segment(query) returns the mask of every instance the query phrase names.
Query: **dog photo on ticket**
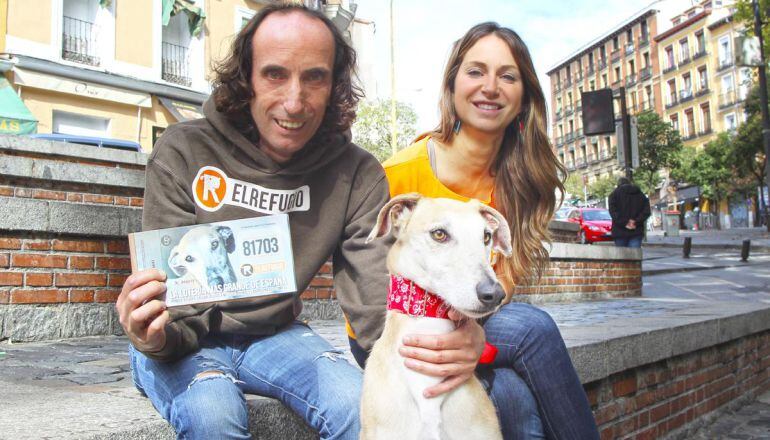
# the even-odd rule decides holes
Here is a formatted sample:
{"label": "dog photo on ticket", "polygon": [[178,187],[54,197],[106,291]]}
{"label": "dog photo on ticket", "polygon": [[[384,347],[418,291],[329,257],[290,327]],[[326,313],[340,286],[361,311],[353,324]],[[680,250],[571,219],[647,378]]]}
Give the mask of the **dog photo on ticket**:
{"label": "dog photo on ticket", "polygon": [[132,271],[155,268],[165,271],[168,276],[165,299],[167,306],[174,306],[295,292],[296,286],[292,248],[287,214],[281,214],[253,218],[140,232],[129,235]]}

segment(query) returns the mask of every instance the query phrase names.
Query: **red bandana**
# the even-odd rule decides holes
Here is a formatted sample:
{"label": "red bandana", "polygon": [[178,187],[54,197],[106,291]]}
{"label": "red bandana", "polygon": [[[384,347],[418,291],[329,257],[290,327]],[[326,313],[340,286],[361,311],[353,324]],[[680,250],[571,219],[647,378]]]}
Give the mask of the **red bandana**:
{"label": "red bandana", "polygon": [[391,280],[388,297],[387,309],[418,317],[431,317],[444,319],[448,319],[448,313],[451,307],[447,304],[439,297],[414,284],[412,281],[396,275],[391,275]]}

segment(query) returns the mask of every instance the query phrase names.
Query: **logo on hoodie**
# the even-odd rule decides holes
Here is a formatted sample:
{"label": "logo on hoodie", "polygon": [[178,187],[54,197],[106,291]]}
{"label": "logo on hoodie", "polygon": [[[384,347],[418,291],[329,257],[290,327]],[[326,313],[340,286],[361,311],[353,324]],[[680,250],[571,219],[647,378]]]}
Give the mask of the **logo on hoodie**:
{"label": "logo on hoodie", "polygon": [[266,214],[277,214],[295,211],[308,211],[310,204],[309,186],[305,185],[295,189],[287,190],[277,190],[227,177],[223,171],[215,167],[205,166],[199,170],[192,184],[193,193],[196,204],[202,209],[209,212],[217,211],[224,205],[233,205]]}

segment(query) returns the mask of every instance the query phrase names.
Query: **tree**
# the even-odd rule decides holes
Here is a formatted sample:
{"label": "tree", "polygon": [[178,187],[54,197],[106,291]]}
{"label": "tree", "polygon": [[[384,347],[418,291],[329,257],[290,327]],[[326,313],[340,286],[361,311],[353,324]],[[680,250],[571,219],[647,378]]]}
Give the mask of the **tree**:
{"label": "tree", "polygon": [[744,109],[747,116],[746,122],[738,127],[736,135],[733,140],[733,164],[736,176],[747,176],[745,187],[746,192],[753,191],[753,187],[760,187],[760,202],[758,206],[761,212],[765,212],[764,201],[764,172],[766,160],[763,147],[761,112],[758,87],[754,87],[750,92],[744,104]]}
{"label": "tree", "polygon": [[[729,194],[735,183],[735,177],[733,163],[732,135],[728,132],[718,133],[716,138],[705,145],[704,149],[693,154],[683,155],[682,169],[677,170],[678,177],[699,186],[702,196],[716,202],[717,210],[720,204]],[[717,227],[721,228],[720,218],[717,211]]]}
{"label": "tree", "polygon": [[584,186],[583,179],[582,175],[575,173],[570,173],[564,183],[566,193],[565,197],[565,201],[569,202],[573,200],[583,198],[584,190]]}
{"label": "tree", "polygon": [[[353,142],[370,152],[381,162],[392,155],[391,142],[391,127],[390,102],[385,100],[377,100],[373,101],[363,101],[359,103],[356,120],[352,126]],[[409,145],[413,140],[416,134],[416,127],[417,115],[409,104],[397,102],[396,108],[397,118],[397,145],[403,148]]]}
{"label": "tree", "polygon": [[659,171],[663,169],[670,169],[678,165],[678,156],[683,147],[679,132],[668,123],[663,121],[659,115],[652,111],[644,111],[637,116],[637,121],[639,148],[639,166],[635,171],[635,181],[646,194],[650,195],[661,181]]}
{"label": "tree", "polygon": [[590,185],[589,190],[590,194],[594,197],[602,200],[609,196],[609,195],[615,188],[617,184],[617,178],[610,175],[600,178],[596,180]]}
{"label": "tree", "polygon": [[[736,11],[734,15],[735,21],[744,25],[747,33],[752,36],[754,35],[754,12],[751,0],[738,0],[736,4]],[[770,59],[770,34],[770,27],[766,18],[770,16],[770,0],[759,0],[760,17],[762,21],[763,52],[764,52],[766,59]]]}

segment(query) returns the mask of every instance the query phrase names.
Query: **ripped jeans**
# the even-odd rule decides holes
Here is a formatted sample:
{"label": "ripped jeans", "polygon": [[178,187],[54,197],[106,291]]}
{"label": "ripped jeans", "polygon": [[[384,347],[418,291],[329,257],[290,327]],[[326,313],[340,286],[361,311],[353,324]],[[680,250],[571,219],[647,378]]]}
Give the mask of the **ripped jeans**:
{"label": "ripped jeans", "polygon": [[340,352],[302,323],[294,322],[272,336],[258,337],[235,335],[208,336],[202,340],[199,350],[175,362],[166,363],[151,360],[130,346],[132,374],[136,387],[147,396],[158,411],[174,427],[179,439],[250,439],[248,416],[244,393],[256,394],[276,398],[305,420],[308,425],[319,433],[321,439],[357,439],[359,434],[359,409],[362,379],[361,370],[342,358]]}

